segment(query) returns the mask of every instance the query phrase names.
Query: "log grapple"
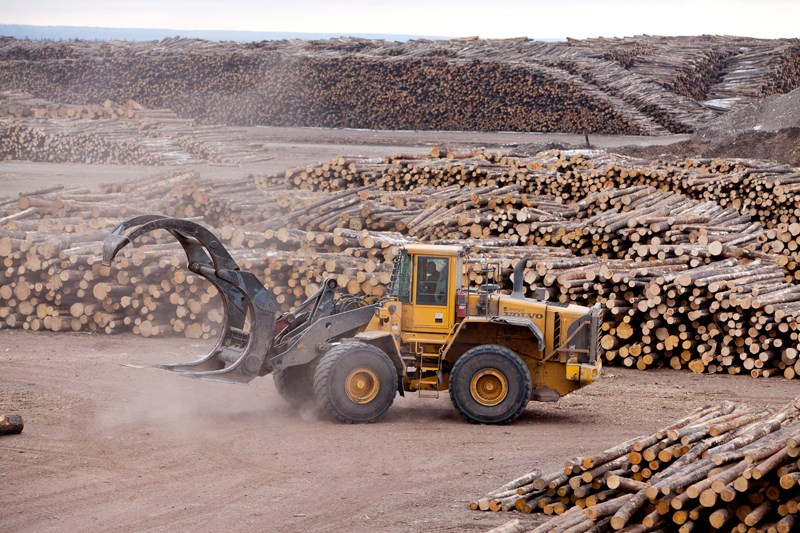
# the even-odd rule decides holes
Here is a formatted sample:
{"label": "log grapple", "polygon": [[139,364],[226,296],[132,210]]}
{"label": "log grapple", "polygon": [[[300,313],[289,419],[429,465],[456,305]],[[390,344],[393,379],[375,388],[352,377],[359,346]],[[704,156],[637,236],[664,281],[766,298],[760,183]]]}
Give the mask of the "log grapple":
{"label": "log grapple", "polygon": [[[245,383],[283,367],[295,359],[302,359],[310,340],[326,341],[328,337],[320,339],[320,330],[346,332],[359,327],[345,321],[360,318],[365,325],[371,317],[371,312],[352,310],[337,319],[335,324],[328,322],[316,324],[319,319],[330,316],[334,311],[334,280],[325,280],[320,291],[291,312],[278,317],[275,298],[252,273],[242,271],[216,236],[204,227],[192,221],[156,215],[146,215],[128,219],[114,229],[104,243],[103,262],[108,266],[123,248],[145,234],[158,230],[169,231],[181,245],[187,256],[189,270],[203,277],[215,286],[222,300],[224,315],[224,321],[219,339],[209,353],[193,362],[157,365],[159,367],[189,377],[236,383]],[[301,333],[305,333],[305,342],[301,344]]]}

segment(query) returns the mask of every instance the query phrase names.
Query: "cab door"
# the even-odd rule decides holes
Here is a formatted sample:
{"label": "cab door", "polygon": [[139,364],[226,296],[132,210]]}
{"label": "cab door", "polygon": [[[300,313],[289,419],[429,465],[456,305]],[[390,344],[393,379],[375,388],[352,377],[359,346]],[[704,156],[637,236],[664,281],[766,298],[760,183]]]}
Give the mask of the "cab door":
{"label": "cab door", "polygon": [[454,317],[455,293],[453,289],[455,285],[455,271],[453,258],[449,257],[420,256],[414,256],[413,266],[414,270],[414,281],[412,289],[412,309],[409,317],[411,331],[426,332],[447,333],[452,328]]}

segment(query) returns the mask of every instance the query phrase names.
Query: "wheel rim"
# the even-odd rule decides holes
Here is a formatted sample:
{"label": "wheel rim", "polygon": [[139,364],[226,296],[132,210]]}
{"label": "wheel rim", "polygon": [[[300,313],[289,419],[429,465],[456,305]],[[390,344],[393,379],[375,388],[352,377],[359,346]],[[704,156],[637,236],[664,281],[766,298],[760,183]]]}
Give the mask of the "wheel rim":
{"label": "wheel rim", "polygon": [[492,368],[481,370],[474,374],[470,382],[470,389],[473,399],[483,406],[495,406],[502,402],[506,397],[508,393],[508,384],[506,379],[502,372]]}
{"label": "wheel rim", "polygon": [[345,390],[346,394],[350,400],[357,404],[366,404],[373,400],[378,394],[380,387],[380,381],[376,373],[371,369],[364,367],[359,367],[351,371],[347,376],[345,382]]}

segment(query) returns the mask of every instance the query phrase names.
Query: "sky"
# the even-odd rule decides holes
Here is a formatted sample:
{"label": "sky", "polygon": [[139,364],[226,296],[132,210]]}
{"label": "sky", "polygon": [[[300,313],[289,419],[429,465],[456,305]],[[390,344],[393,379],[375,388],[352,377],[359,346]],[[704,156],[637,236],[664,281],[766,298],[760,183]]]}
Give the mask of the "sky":
{"label": "sky", "polygon": [[508,38],[512,37],[553,38],[619,37],[644,34],[655,35],[686,35],[719,34],[767,38],[800,37],[800,0],[650,0],[528,0],[409,0],[403,1],[371,0],[299,0],[293,1],[219,0],[0,0],[0,24],[20,24],[50,26],[84,26],[126,28],[166,28],[180,30],[224,30],[351,34],[400,34],[451,37],[479,36],[483,38]]}

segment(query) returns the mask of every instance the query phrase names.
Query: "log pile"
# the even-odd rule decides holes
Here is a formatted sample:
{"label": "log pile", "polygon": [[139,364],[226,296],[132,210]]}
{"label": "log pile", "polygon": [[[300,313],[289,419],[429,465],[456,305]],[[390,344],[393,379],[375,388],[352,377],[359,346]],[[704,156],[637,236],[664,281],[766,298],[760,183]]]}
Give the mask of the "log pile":
{"label": "log pile", "polygon": [[[441,188],[455,185],[473,187],[479,197],[482,188],[496,186],[520,197],[509,206],[511,211],[527,210],[529,215],[542,214],[543,209],[532,204],[552,206],[549,214],[571,218],[569,202],[597,202],[598,206],[589,212],[577,214],[578,218],[589,218],[606,209],[608,196],[603,190],[613,187],[649,186],[707,202],[703,205],[692,204],[687,207],[689,214],[692,209],[716,213],[711,233],[694,222],[694,239],[702,243],[733,241],[734,232],[741,240],[734,245],[748,252],[776,253],[786,256],[782,263],[792,275],[797,269],[800,226],[800,170],[791,167],[758,160],[722,160],[718,159],[648,162],[599,151],[582,150],[542,152],[532,157],[512,156],[484,151],[460,153],[434,150],[439,157],[421,158],[402,154],[387,159],[338,158],[316,166],[288,170],[285,175],[288,185],[318,191],[334,191],[372,186],[383,190],[420,192],[426,187]],[[642,238],[667,233],[675,217],[668,217],[657,224],[651,209],[647,233],[624,223],[619,229]],[[764,231],[753,227],[743,234],[745,227],[721,226],[736,218],[735,209],[739,214],[739,225],[747,215],[760,223]],[[509,235],[503,235],[501,230],[492,236],[510,236],[524,243],[531,229],[527,224],[509,227]],[[618,210],[628,211],[636,207],[628,197],[618,204]],[[259,182],[269,185],[280,181],[280,176],[261,176]],[[652,199],[652,191],[640,190],[639,194],[649,203]],[[720,211],[708,201],[729,209]],[[522,213],[520,222],[533,220]],[[632,218],[622,222],[634,224],[636,219]],[[497,202],[488,201],[487,205],[497,206]],[[602,257],[615,256],[599,252]]]}
{"label": "log pile", "polygon": [[[3,201],[4,215],[0,220],[0,258],[4,263],[0,279],[0,327],[40,330],[86,330],[112,333],[129,330],[145,336],[178,333],[195,338],[212,337],[223,318],[213,287],[205,286],[181,264],[180,247],[169,238],[155,236],[140,239],[142,246],[126,251],[110,268],[100,264],[102,239],[121,218],[155,211],[189,218],[194,204],[173,201],[174,197],[192,200],[214,193],[194,172],[174,172],[147,180],[110,186],[103,194],[59,187],[21,196],[17,201]],[[224,239],[241,267],[257,274],[272,291],[284,311],[296,306],[317,290],[325,277],[335,277],[346,294],[377,297],[383,294],[390,278],[388,269],[403,237],[365,232],[309,232],[287,229],[280,218],[278,204],[289,199],[276,200],[272,215],[259,224],[229,225],[211,228]],[[227,213],[243,207],[233,202],[227,204]],[[251,190],[257,190],[251,179]]]}
{"label": "log pile", "polygon": [[727,109],[734,105],[740,105],[753,99],[776,94],[782,94],[797,88],[800,77],[800,47],[795,43],[786,43],[776,49],[762,43],[751,43],[741,49],[741,53],[728,58],[726,69],[719,82],[709,88],[708,99],[712,106],[723,109]]}
{"label": "log pile", "polygon": [[750,530],[788,532],[795,531],[799,523],[800,483],[800,402],[800,398],[782,408],[775,410],[750,408],[728,402],[706,405],[652,435],[637,437],[594,455],[569,459],[562,470],[545,473],[535,470],[512,481],[470,504],[474,510],[541,512],[554,517],[538,527],[526,527],[518,520],[508,524],[506,531],[534,531],[538,533],[557,531],[703,531],[710,530],[745,531]]}
{"label": "log pile", "polygon": [[0,160],[18,160],[94,164],[179,165],[205,162],[230,165],[262,161],[271,159],[253,133],[236,129],[196,125],[192,120],[180,118],[169,109],[148,109],[130,99],[124,106],[107,100],[101,104],[66,105],[35,98],[26,92],[6,91],[0,93]]}
{"label": "log pile", "polygon": [[88,106],[96,102],[134,100],[153,109],[171,108],[182,118],[217,124],[493,131],[550,131],[631,134],[654,134],[692,131],[713,116],[708,103],[730,101],[741,103],[770,94],[787,92],[800,85],[798,40],[786,39],[768,41],[730,37],[697,37],[667,38],[640,36],[621,40],[595,39],[562,43],[540,43],[526,39],[387,42],[358,39],[335,39],[324,41],[270,41],[243,44],[175,38],[154,42],[95,42],[45,43],[4,39],[0,44],[0,90],[25,90],[39,98]]}
{"label": "log pile", "polygon": [[[781,255],[779,262],[792,277],[799,276],[800,220],[800,170],[786,165],[777,165],[769,161],[753,160],[690,159],[682,161],[661,161],[649,164],[634,160],[616,159],[599,152],[580,151],[576,152],[561,152],[556,166],[563,172],[557,178],[562,198],[583,198],[604,187],[644,185],[675,192],[695,199],[714,203],[722,207],[730,207],[760,223],[765,232],[756,237],[757,246],[748,246],[749,250]],[[524,164],[523,159],[516,164]]]}
{"label": "log pile", "polygon": [[731,36],[674,37],[636,36],[622,39],[614,38],[568,39],[570,47],[584,56],[613,61],[628,70],[656,82],[680,95],[690,98],[718,111],[724,111],[757,98],[791,91],[800,84],[800,49],[796,40],[769,41]]}
{"label": "log pile", "polygon": [[[589,304],[599,301],[608,308],[604,345],[607,361],[642,368],[657,366],[688,367],[698,372],[748,372],[755,375],[794,377],[800,370],[796,349],[798,308],[796,286],[785,283],[794,269],[786,255],[776,257],[784,238],[733,208],[695,200],[642,185],[617,190],[606,186],[637,180],[667,188],[670,183],[703,199],[710,197],[740,207],[741,189],[718,186],[712,195],[706,181],[686,179],[683,171],[689,163],[656,169],[634,160],[609,158],[604,153],[540,154],[535,158],[503,158],[487,153],[419,160],[404,156],[381,161],[337,158],[326,164],[286,172],[289,183],[315,190],[335,190],[341,210],[359,212],[358,193],[363,201],[378,194],[390,207],[389,227],[426,239],[496,238],[518,245],[567,247],[585,258],[548,261],[544,256],[526,276],[527,285],[547,287],[552,298]],[[745,199],[764,202],[763,173],[756,179],[744,179]],[[708,173],[716,183],[738,183],[740,176]],[[560,197],[540,195],[552,191],[563,196],[586,197],[575,204],[562,204]],[[453,183],[465,186],[472,196],[472,205],[464,201],[464,192],[446,190]],[[434,234],[419,231],[414,224],[433,219]],[[779,167],[769,179],[778,183],[785,169]],[[427,186],[450,196],[444,204]],[[408,192],[423,192],[412,206]],[[376,193],[368,183],[393,191]],[[362,216],[358,223],[376,223]],[[530,197],[540,203],[523,205]],[[344,223],[332,213],[334,223]],[[742,162],[729,162],[731,169]]]}
{"label": "log pile", "polygon": [[582,40],[569,40],[572,49],[580,51],[592,57],[602,58],[612,61],[637,74],[643,76],[671,89],[676,93],[698,101],[704,100],[709,89],[724,73],[727,59],[740,53],[741,47],[759,43],[752,39],[723,36],[690,38],[682,37],[665,37],[635,36],[623,39],[610,38],[597,38]]}
{"label": "log pile", "polygon": [[749,373],[754,376],[782,375],[787,378],[796,377],[800,371],[800,363],[795,346],[797,337],[796,286],[783,283],[780,267],[766,265],[762,262],[740,263],[734,258],[715,261],[702,257],[706,247],[686,247],[679,255],[659,253],[645,260],[623,260],[601,261],[596,259],[541,261],[525,277],[530,286],[547,286],[552,297],[562,302],[600,303],[607,309],[603,327],[605,333],[601,341],[606,362],[642,369],[656,366],[687,367],[696,372]]}
{"label": "log pile", "polygon": [[154,110],[145,108],[133,100],[128,100],[123,106],[107,99],[100,104],[62,104],[39,98],[34,98],[29,93],[12,90],[8,91],[0,91],[0,118],[43,118],[56,119],[60,118],[81,119],[128,119],[143,122],[168,121],[176,123],[189,124],[190,120],[180,118],[170,110]]}
{"label": "log pile", "polygon": [[[0,119],[0,160],[20,160],[40,162],[97,164],[127,164],[156,165],[165,164],[159,152],[154,153],[138,140],[139,136],[135,130],[121,126],[115,121],[99,126],[93,120],[88,124],[77,121],[44,121],[32,119],[10,121]],[[113,134],[116,138],[109,138],[108,134]]]}
{"label": "log pile", "polygon": [[[544,286],[551,300],[591,305],[599,301],[607,310],[602,343],[608,363],[640,368],[667,366],[702,372],[722,372],[794,378],[800,370],[797,348],[800,293],[786,256],[777,253],[784,238],[730,206],[723,207],[705,199],[713,183],[734,183],[739,162],[719,162],[714,172],[699,174],[699,166],[642,162],[598,152],[543,152],[531,158],[484,152],[456,153],[435,149],[432,156],[397,155],[383,159],[344,157],[282,174],[222,182],[201,179],[196,173],[175,171],[142,181],[123,182],[103,187],[101,196],[74,190],[43,191],[6,202],[0,215],[0,253],[6,269],[0,283],[0,314],[6,326],[39,329],[132,329],[149,333],[186,332],[188,322],[202,316],[221,317],[210,304],[212,294],[199,294],[179,265],[176,246],[157,241],[130,253],[109,270],[99,266],[99,240],[123,217],[151,211],[200,221],[218,233],[243,268],[252,271],[277,293],[285,310],[312,293],[323,277],[333,275],[350,295],[378,296],[384,293],[389,267],[399,244],[408,240],[470,244],[474,258],[499,263],[502,275],[498,282],[507,289],[510,270],[521,257],[535,257],[525,274],[526,291]],[[740,180],[757,201],[766,181]],[[682,172],[712,178],[693,189]],[[702,200],[667,191],[670,184],[680,185]],[[740,186],[727,192],[736,201],[745,196]],[[610,185],[638,180],[644,184],[617,189]],[[77,316],[65,317],[74,304]],[[566,203],[568,193],[579,201]],[[724,186],[712,194],[724,196]]]}

